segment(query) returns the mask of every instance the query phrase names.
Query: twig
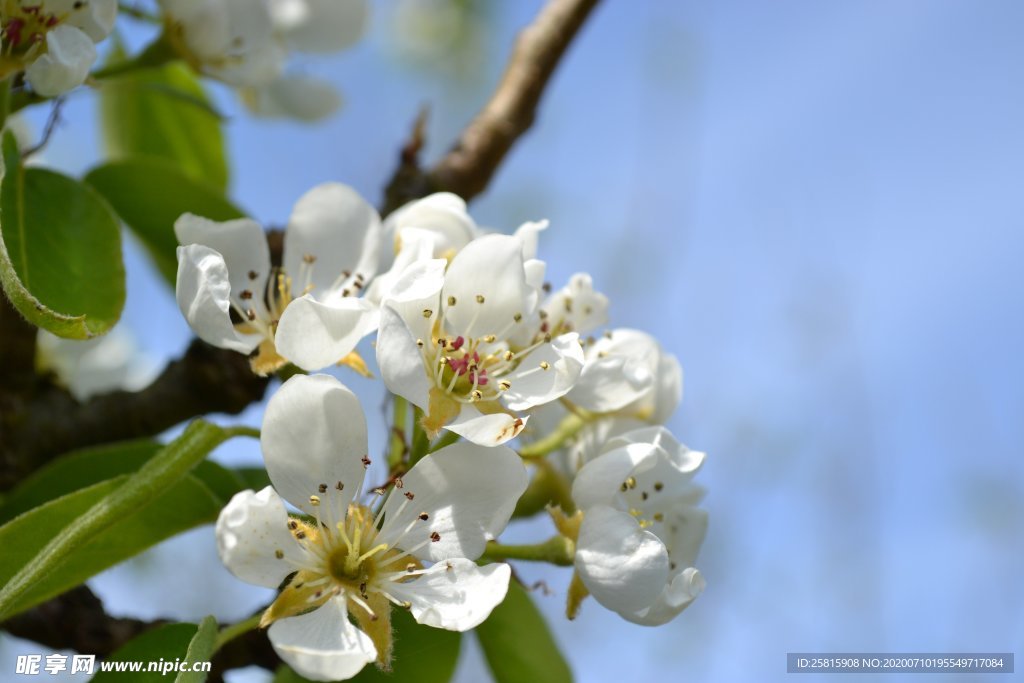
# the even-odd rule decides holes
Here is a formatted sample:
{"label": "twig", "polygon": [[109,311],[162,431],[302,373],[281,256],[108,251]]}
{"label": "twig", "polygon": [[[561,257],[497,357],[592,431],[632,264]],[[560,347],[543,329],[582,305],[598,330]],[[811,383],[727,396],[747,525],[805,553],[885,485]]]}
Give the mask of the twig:
{"label": "twig", "polygon": [[5,490],[29,473],[57,455],[78,448],[115,441],[155,435],[190,418],[210,413],[239,413],[252,403],[262,398],[269,380],[252,375],[246,356],[234,352],[215,348],[195,339],[182,358],[171,362],[152,384],[138,392],[119,391],[99,396],[80,404],[64,391],[53,387],[20,403],[17,410],[0,414],[0,490]]}
{"label": "twig", "polygon": [[468,201],[483,191],[511,147],[530,127],[534,121],[538,104],[551,77],[570,44],[599,0],[550,0],[533,22],[520,33],[500,84],[489,101],[463,132],[456,144],[427,175],[428,184],[435,189],[454,192]]}

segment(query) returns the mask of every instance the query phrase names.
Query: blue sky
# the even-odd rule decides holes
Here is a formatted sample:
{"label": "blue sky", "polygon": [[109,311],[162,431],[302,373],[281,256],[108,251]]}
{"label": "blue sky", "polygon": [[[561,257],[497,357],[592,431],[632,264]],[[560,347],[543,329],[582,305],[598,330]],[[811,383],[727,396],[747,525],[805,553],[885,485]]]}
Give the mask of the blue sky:
{"label": "blue sky", "polygon": [[[538,598],[581,681],[634,680],[661,674],[694,681],[783,679],[787,651],[1013,651],[1024,640],[1024,360],[1024,191],[1024,85],[1017,67],[1024,62],[1024,5],[1011,1],[908,0],[904,2],[607,2],[598,9],[553,81],[535,129],[520,142],[473,211],[479,223],[508,231],[528,219],[552,219],[541,245],[553,283],[585,270],[612,299],[612,323],[651,331],[682,361],[686,374],[684,403],[669,425],[685,443],[710,454],[702,477],[712,522],[699,565],[709,584],[706,593],[676,621],[659,629],[636,628],[588,601],[576,623],[560,617],[568,574],[523,566],[525,576],[545,577],[557,595]],[[329,123],[310,127],[250,120],[223,88],[216,93],[230,120],[234,197],[262,221],[282,224],[298,196],[320,181],[340,179],[376,201],[419,105],[431,104],[429,159],[437,158],[487,95],[517,29],[531,18],[539,2],[494,6],[480,18],[481,36],[455,79],[443,45],[415,64],[403,56],[393,3],[380,3],[367,39],[343,56],[299,65],[334,81],[345,92],[346,109]],[[160,562],[212,550],[212,533],[202,531],[95,582],[110,604],[126,612],[201,609],[206,598],[178,600],[189,587],[160,572]],[[127,323],[148,353],[165,357],[181,351],[190,336],[173,303],[132,251]],[[94,101],[88,94],[73,97],[48,159],[77,173],[96,162]],[[224,575],[211,581],[236,609],[255,598]],[[146,594],[160,580],[170,581],[175,606]],[[521,538],[544,538],[547,528],[514,529]],[[259,455],[234,449],[219,456],[234,461]],[[470,657],[461,680],[474,680],[478,660]]]}

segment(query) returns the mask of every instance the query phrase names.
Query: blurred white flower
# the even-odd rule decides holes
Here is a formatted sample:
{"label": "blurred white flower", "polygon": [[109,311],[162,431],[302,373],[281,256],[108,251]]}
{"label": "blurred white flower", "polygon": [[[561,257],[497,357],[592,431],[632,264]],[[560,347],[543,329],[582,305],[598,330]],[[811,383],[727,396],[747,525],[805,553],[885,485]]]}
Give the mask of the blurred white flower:
{"label": "blurred white flower", "polygon": [[529,224],[512,235],[488,235],[472,240],[449,263],[442,259],[414,260],[396,281],[382,304],[376,357],[387,388],[425,410],[424,427],[432,437],[443,427],[480,445],[499,445],[518,435],[527,421],[517,413],[557,399],[569,391],[582,370],[583,352],[575,332],[557,336],[545,335],[523,347],[512,342],[517,330],[536,314],[545,265],[535,258],[537,224]]}
{"label": "blurred white flower", "polygon": [[[236,494],[216,522],[220,559],[239,579],[273,589],[292,576],[261,620],[278,655],[301,675],[314,680],[347,680],[375,659],[383,669],[390,665],[392,636],[390,622],[391,603],[410,610],[418,623],[461,632],[481,624],[506,594],[511,571],[507,564],[476,565],[487,541],[502,531],[526,485],[527,475],[519,457],[509,449],[457,444],[440,450],[419,461],[397,484],[376,514],[360,500],[368,461],[366,422],[357,397],[332,377],[320,375],[291,377],[268,402],[260,441],[273,487]],[[288,518],[282,497],[316,521]]]}
{"label": "blurred white flower", "polygon": [[95,395],[118,390],[136,391],[145,387],[158,375],[159,369],[154,359],[147,357],[140,352],[131,334],[122,327],[116,327],[106,335],[88,340],[76,340],[64,339],[44,331],[39,332],[37,347],[37,364],[40,369],[53,372],[60,383],[64,385],[77,400],[83,401]]}
{"label": "blurred white flower", "polygon": [[213,345],[245,353],[257,352],[252,359],[253,370],[261,374],[273,373],[289,360],[305,370],[316,370],[344,360],[365,374],[365,367],[353,351],[360,339],[377,328],[378,310],[359,295],[376,273],[380,220],[376,211],[349,186],[327,182],[308,191],[295,205],[284,238],[283,268],[271,267],[269,248],[262,227],[250,218],[219,223],[190,214],[182,215],[174,225],[180,246],[176,294],[180,309],[198,336]]}
{"label": "blurred white flower", "polygon": [[704,495],[703,489],[691,482],[704,460],[704,454],[686,449],[664,427],[649,427],[627,433],[608,442],[601,454],[581,468],[573,484],[572,495],[583,514],[576,545],[575,569],[587,590],[600,603],[633,623],[658,626],[674,618],[702,592],[705,581],[694,565],[707,528],[707,513],[696,506]]}
{"label": "blurred white flower", "polygon": [[45,97],[54,97],[83,84],[97,56],[94,44],[106,38],[112,30],[117,16],[117,0],[91,0],[87,2],[72,0],[40,0],[34,3],[8,1],[0,4],[0,33],[3,45],[3,55],[0,59],[0,77],[24,70],[26,79],[36,93]]}
{"label": "blurred white flower", "polygon": [[238,88],[246,106],[255,114],[268,117],[285,117],[311,121],[326,117],[340,106],[341,98],[328,82],[308,76],[285,74],[289,52],[330,53],[346,49],[358,40],[365,28],[368,10],[365,0],[160,0],[169,28],[171,41],[195,69]]}

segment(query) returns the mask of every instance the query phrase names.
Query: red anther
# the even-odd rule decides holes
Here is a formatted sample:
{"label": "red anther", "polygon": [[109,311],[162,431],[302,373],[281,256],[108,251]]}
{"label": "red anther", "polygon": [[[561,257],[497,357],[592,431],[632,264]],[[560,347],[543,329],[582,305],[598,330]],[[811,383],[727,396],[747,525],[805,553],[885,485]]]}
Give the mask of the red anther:
{"label": "red anther", "polygon": [[457,351],[462,347],[465,342],[464,338],[462,336],[458,336],[451,344],[453,350]]}

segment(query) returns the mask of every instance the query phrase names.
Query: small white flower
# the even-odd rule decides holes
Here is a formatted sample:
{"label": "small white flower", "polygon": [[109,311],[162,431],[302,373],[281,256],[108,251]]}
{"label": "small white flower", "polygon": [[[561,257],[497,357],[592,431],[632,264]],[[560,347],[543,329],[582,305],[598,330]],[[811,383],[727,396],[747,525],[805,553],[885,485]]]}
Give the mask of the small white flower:
{"label": "small white flower", "polygon": [[[390,604],[409,609],[418,623],[461,632],[481,624],[506,594],[511,569],[505,564],[476,565],[488,539],[502,532],[528,479],[519,457],[511,449],[455,444],[425,457],[396,483],[385,503],[376,512],[360,501],[368,464],[366,422],[357,398],[332,376],[293,376],[271,399],[266,409],[261,440],[267,469],[274,487],[238,493],[221,513],[216,526],[220,559],[240,580],[275,588],[288,581],[261,620],[278,655],[301,675],[314,680],[350,679],[368,662],[389,666],[391,645]],[[309,516],[305,519],[288,517],[282,497]]]}
{"label": "small white flower", "polygon": [[36,3],[14,2],[9,1],[0,4],[0,30],[4,51],[0,66],[0,72],[25,71],[25,77],[36,93],[46,97],[57,96],[83,83],[97,55],[94,43],[101,42],[112,30],[117,16],[117,0],[91,0],[87,2],[72,0],[40,0]]}
{"label": "small white flower", "polygon": [[577,405],[592,412],[601,413],[615,412],[621,417],[630,417],[654,424],[663,424],[676,409],[682,397],[682,369],[675,356],[664,351],[654,336],[638,330],[622,328],[608,331],[605,335],[587,346],[585,367],[569,398]]}
{"label": "small white flower", "polygon": [[155,360],[141,354],[131,334],[119,325],[105,335],[87,340],[75,340],[65,339],[41,330],[38,337],[37,350],[37,364],[40,368],[51,370],[77,400],[83,401],[95,395],[117,390],[137,391],[148,385],[160,372]]}
{"label": "small white flower", "polygon": [[311,122],[325,118],[338,110],[341,105],[341,98],[338,92],[331,84],[316,78],[302,75],[288,75],[279,78],[264,86],[244,89],[240,92],[243,102],[252,113],[265,118],[283,118]]}
{"label": "small white flower", "polygon": [[[287,359],[305,370],[315,370],[348,358],[360,339],[377,328],[377,309],[359,296],[375,273],[380,224],[378,213],[350,187],[337,183],[327,183],[313,188],[296,203],[284,237],[283,268],[272,267],[266,237],[260,225],[247,218],[218,223],[186,213],[174,226],[181,246],[178,251],[177,301],[195,334],[211,344],[246,354],[258,349],[252,368],[262,375],[278,370]],[[359,359],[351,358],[354,368],[364,370]]]}
{"label": "small white flower", "polygon": [[583,352],[575,332],[558,336],[539,334],[527,343],[516,343],[519,328],[535,318],[545,265],[533,257],[537,242],[532,236],[541,224],[531,224],[513,236],[491,234],[473,240],[458,252],[448,265],[444,259],[417,260],[406,268],[383,302],[377,346],[378,364],[385,383],[392,392],[404,397],[427,412],[422,426],[433,436],[443,427],[481,445],[499,445],[519,434],[526,420],[516,413],[557,399],[569,391],[582,370]]}
{"label": "small white flower", "polygon": [[364,32],[368,16],[368,7],[365,0],[269,0],[269,9],[276,33],[292,51],[310,53],[332,53],[344,50],[356,43]]}
{"label": "small white flower", "polygon": [[573,498],[583,513],[576,546],[575,569],[586,588],[601,604],[635,623],[654,626],[668,622],[689,605],[705,587],[702,575],[693,567],[707,528],[707,513],[696,507],[705,492],[691,480],[704,461],[704,454],[686,449],[664,427],[649,427],[629,432],[608,442],[603,453],[584,466],[573,483]]}
{"label": "small white flower", "polygon": [[239,88],[244,103],[256,115],[271,117],[289,117],[309,121],[317,120],[334,112],[340,105],[340,96],[328,82],[304,76],[286,75],[285,68],[289,52],[324,53],[340,51],[352,45],[363,33],[368,12],[365,0],[160,0],[170,28],[169,37],[179,52],[199,71]]}

